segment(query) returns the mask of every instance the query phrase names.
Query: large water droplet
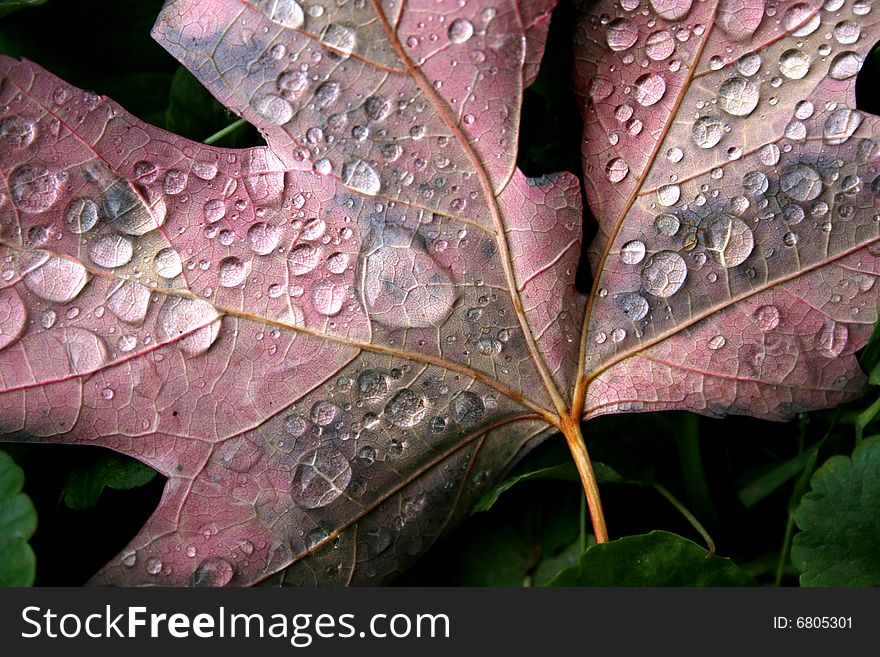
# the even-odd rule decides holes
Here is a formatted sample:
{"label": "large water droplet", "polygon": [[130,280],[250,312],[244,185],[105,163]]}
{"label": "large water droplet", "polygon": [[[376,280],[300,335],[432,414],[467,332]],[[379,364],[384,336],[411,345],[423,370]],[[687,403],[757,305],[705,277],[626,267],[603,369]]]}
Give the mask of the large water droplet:
{"label": "large water droplet", "polygon": [[818,29],[821,19],[817,8],[806,3],[798,3],[788,8],[783,16],[783,25],[786,31],[791,31],[792,35],[798,37],[810,35]]}
{"label": "large water droplet", "polygon": [[28,272],[24,277],[24,282],[28,289],[45,300],[61,303],[72,301],[80,292],[89,280],[86,268],[79,263],[56,257],[47,257],[38,253],[37,257],[47,259],[38,267]]}
{"label": "large water droplet", "polygon": [[157,317],[156,324],[157,339],[161,342],[169,342],[176,341],[179,348],[187,355],[196,356],[206,352],[218,336],[220,327],[220,315],[214,307],[206,302],[179,297],[168,297],[163,304]]}
{"label": "large water droplet", "polygon": [[423,419],[428,407],[428,402],[424,397],[408,388],[403,388],[390,399],[384,410],[385,417],[392,425],[404,428],[410,428],[416,425]]}
{"label": "large water droplet", "polygon": [[470,391],[466,390],[460,392],[452,399],[451,406],[452,419],[460,426],[464,427],[471,426],[479,422],[483,417],[485,413],[485,404],[482,398],[478,395]]}
{"label": "large water droplet", "polygon": [[687,266],[683,258],[677,253],[670,251],[660,251],[649,258],[646,262],[641,274],[643,288],[652,295],[667,298],[675,294],[682,286],[687,276]]}
{"label": "large water droplet", "polygon": [[174,278],[182,273],[182,264],[180,256],[177,251],[170,247],[166,247],[157,252],[153,261],[154,270],[158,276],[169,279]]}
{"label": "large water droplet", "polygon": [[287,100],[275,94],[265,94],[254,99],[252,103],[255,111],[262,117],[271,123],[280,126],[289,122],[293,117],[294,112],[293,107]]}
{"label": "large water droplet", "polygon": [[629,167],[625,161],[620,158],[614,158],[607,163],[605,170],[606,176],[610,182],[615,183],[619,182],[627,176],[629,172]]}
{"label": "large water droplet", "polygon": [[245,263],[236,257],[232,256],[221,259],[219,264],[218,273],[218,282],[222,287],[231,288],[241,285],[244,281],[247,275],[247,269]]}
{"label": "large water droplet", "polygon": [[439,327],[451,312],[455,301],[455,294],[452,282],[445,269],[420,248],[414,244],[400,248],[392,246],[381,246],[370,254],[367,259],[364,288],[368,308],[373,319],[389,327]]}
{"label": "large water droplet", "polygon": [[107,305],[111,312],[122,321],[131,324],[140,324],[144,319],[148,311],[150,298],[150,289],[133,281],[123,281],[115,290],[111,292],[107,299]]}
{"label": "large water droplet", "polygon": [[795,49],[789,49],[780,54],[779,69],[781,74],[790,79],[801,79],[809,73],[810,67],[810,56],[801,50]]}
{"label": "large water droplet", "polygon": [[290,251],[287,261],[289,270],[292,275],[297,276],[303,275],[314,270],[320,262],[321,256],[320,252],[317,248],[310,244],[301,244]]}
{"label": "large water droplet", "polygon": [[721,109],[729,114],[736,116],[748,116],[756,107],[760,98],[758,89],[756,85],[742,77],[737,76],[728,79],[720,85],[718,96],[718,104]]}
{"label": "large water droplet", "polygon": [[649,305],[646,299],[636,292],[628,292],[615,295],[615,300],[620,308],[630,321],[638,321],[644,318],[647,314],[649,310]]}
{"label": "large water droplet", "polygon": [[827,118],[824,125],[824,137],[827,143],[833,145],[841,144],[845,142],[851,137],[861,124],[863,118],[861,113],[846,107],[840,107],[831,112]]}
{"label": "large water droplet", "polygon": [[846,20],[837,23],[834,28],[833,32],[836,40],[843,45],[850,45],[858,41],[861,33],[861,29],[859,24],[855,22]]}
{"label": "large water droplet", "polygon": [[863,61],[863,56],[851,51],[846,51],[840,53],[833,58],[829,67],[829,76],[834,79],[839,80],[845,80],[855,76],[861,68]]}
{"label": "large water droplet", "polygon": [[99,239],[92,244],[89,251],[91,259],[96,265],[107,269],[119,267],[124,265],[131,261],[133,254],[133,246],[131,240],[125,237],[118,235],[108,235]]}
{"label": "large water droplet", "polygon": [[620,256],[621,261],[627,264],[637,264],[643,260],[645,256],[646,250],[645,244],[642,241],[634,240],[626,243],[621,247]]}
{"label": "large water droplet", "polygon": [[48,167],[42,164],[24,164],[13,170],[9,178],[9,185],[13,202],[18,209],[25,213],[36,214],[47,210],[56,202],[60,190],[57,177]]}
{"label": "large water droplet", "polygon": [[679,201],[681,192],[680,187],[675,184],[668,184],[660,187],[657,191],[657,196],[658,202],[661,206],[668,207],[675,205]]}
{"label": "large water droplet", "polygon": [[638,37],[638,30],[632,22],[624,18],[616,18],[607,25],[606,30],[606,39],[610,48],[615,51],[621,51],[626,50],[634,45]]}
{"label": "large water droplet", "polygon": [[655,61],[661,61],[666,59],[674,53],[675,49],[675,41],[671,34],[665,30],[661,30],[653,33],[648,36],[646,41],[645,50],[646,55],[651,59]]}
{"label": "large water droplet", "polygon": [[302,26],[304,21],[304,13],[301,5],[294,0],[268,0],[264,4],[266,16],[272,21],[284,27],[292,29],[296,29]]}
{"label": "large water droplet", "polygon": [[1,288],[0,293],[0,351],[17,340],[21,335],[27,323],[27,310],[18,293],[13,288]]}
{"label": "large water droplet", "polygon": [[66,207],[64,212],[65,222],[69,230],[76,234],[86,233],[94,227],[97,222],[98,216],[98,206],[92,199],[81,197],[70,201]]}
{"label": "large water droplet", "polygon": [[692,5],[692,0],[650,0],[651,5],[659,16],[666,20],[671,21],[679,20],[688,14]]}
{"label": "large water droplet", "polygon": [[301,458],[292,478],[292,499],[298,506],[308,509],[320,508],[334,501],[343,494],[351,479],[352,474],[350,462],[339,452],[329,447],[321,447],[307,453]]}
{"label": "large water droplet", "polygon": [[259,255],[268,255],[277,247],[281,237],[281,230],[278,228],[265,222],[257,222],[250,227],[247,234],[251,249],[255,253]]}
{"label": "large water droplet", "polygon": [[357,378],[357,387],[358,391],[364,400],[373,401],[382,399],[388,394],[388,378],[386,374],[380,371],[372,369],[366,369],[359,374]]}
{"label": "large water droplet", "polygon": [[357,42],[357,34],[354,28],[347,25],[331,23],[324,30],[321,36],[322,43],[333,48],[340,54],[344,56],[350,55],[355,49]]}
{"label": "large water droplet", "polygon": [[714,214],[702,222],[698,233],[700,241],[712,257],[725,268],[729,268],[742,264],[751,253],[754,247],[754,234],[745,222],[737,218],[733,218],[723,214]]}
{"label": "large water droplet", "polygon": [[343,183],[360,193],[367,195],[373,196],[379,193],[381,186],[380,177],[374,168],[364,160],[356,159],[345,164],[342,173],[342,179]]}
{"label": "large water droplet", "polygon": [[118,230],[129,235],[143,235],[154,229],[161,227],[166,219],[166,206],[162,196],[157,196],[148,207],[143,194],[137,191],[126,181],[116,180],[105,192],[103,198],[103,209],[108,221]]}
{"label": "large water droplet", "polygon": [[637,102],[644,106],[650,106],[659,102],[665,93],[666,89],[666,83],[663,77],[656,73],[647,73],[635,79],[634,96]]}
{"label": "large water droplet", "polygon": [[710,115],[697,118],[692,126],[691,135],[693,140],[698,147],[706,149],[713,147],[721,141],[724,133],[724,122],[719,116]]}
{"label": "large water droplet", "polygon": [[774,143],[769,143],[764,145],[759,149],[758,156],[759,160],[764,164],[768,166],[773,166],[778,163],[781,155],[778,145]]}
{"label": "large water droplet", "polygon": [[3,119],[0,123],[0,142],[6,148],[13,150],[24,148],[32,143],[36,135],[36,131],[33,120],[26,117],[15,115]]}
{"label": "large water droplet", "polygon": [[348,297],[348,292],[346,287],[324,279],[316,280],[312,287],[312,299],[315,310],[321,314],[327,316],[334,316],[340,312],[345,301]]}
{"label": "large water droplet", "polygon": [[758,326],[761,331],[766,332],[774,329],[778,326],[780,319],[780,314],[778,309],[772,305],[765,305],[758,308],[755,312],[755,319]]}
{"label": "large water droplet", "polygon": [[669,237],[676,235],[680,227],[680,222],[678,218],[670,214],[663,214],[655,218],[654,226],[658,232],[662,235]]}
{"label": "large water droplet", "polygon": [[454,43],[459,44],[464,43],[470,39],[474,32],[474,28],[472,24],[469,20],[463,18],[459,18],[452,21],[447,31],[449,39]]}
{"label": "large water droplet", "polygon": [[749,38],[755,32],[764,16],[764,0],[721,0],[718,6],[716,17],[717,23],[723,31],[733,39],[742,41]]}
{"label": "large water droplet", "polygon": [[795,164],[786,168],[780,176],[780,189],[794,200],[801,202],[815,199],[822,193],[823,185],[820,174],[810,166],[803,164]]}
{"label": "large water droplet", "polygon": [[371,121],[382,121],[391,113],[391,104],[384,96],[375,95],[367,98],[364,102],[364,112]]}

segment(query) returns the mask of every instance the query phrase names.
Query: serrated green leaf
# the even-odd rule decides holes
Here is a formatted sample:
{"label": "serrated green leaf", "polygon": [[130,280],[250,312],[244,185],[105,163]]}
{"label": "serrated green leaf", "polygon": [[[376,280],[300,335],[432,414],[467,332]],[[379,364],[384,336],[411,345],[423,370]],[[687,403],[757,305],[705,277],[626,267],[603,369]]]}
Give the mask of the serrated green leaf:
{"label": "serrated green leaf", "polygon": [[633,587],[656,586],[752,586],[756,583],[730,559],[716,556],[706,558],[706,549],[683,537],[664,531],[654,531],[644,535],[630,536],[606,543],[592,546],[583,553],[577,565],[564,571],[551,581],[547,586],[626,586]]}
{"label": "serrated green leaf", "polygon": [[70,474],[61,491],[61,499],[70,509],[81,510],[95,506],[102,492],[107,487],[118,490],[127,490],[144,485],[155,477],[157,472],[137,461],[109,451],[91,463],[73,470]]}
{"label": "serrated green leaf", "polygon": [[795,522],[801,531],[794,537],[791,555],[793,563],[801,573],[800,580],[802,586],[875,586],[880,584],[880,436],[871,436],[858,444],[850,457],[840,455],[832,457],[816,471],[811,480],[811,491],[805,495],[795,513]]}
{"label": "serrated green leaf", "polygon": [[24,481],[24,473],[5,452],[0,452],[0,586],[29,586],[33,584],[35,573],[35,556],[28,542],[37,527],[37,514],[29,497],[22,492]]}

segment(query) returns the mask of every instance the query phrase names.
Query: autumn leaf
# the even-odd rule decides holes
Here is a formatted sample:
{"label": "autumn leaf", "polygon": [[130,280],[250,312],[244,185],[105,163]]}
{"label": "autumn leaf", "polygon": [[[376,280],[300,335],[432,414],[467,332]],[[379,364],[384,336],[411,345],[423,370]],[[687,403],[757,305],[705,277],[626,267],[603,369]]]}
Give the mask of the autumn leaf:
{"label": "autumn leaf", "polygon": [[[680,408],[709,414],[744,413],[775,419],[850,399],[865,383],[853,354],[867,339],[876,314],[874,280],[873,120],[852,110],[852,84],[873,25],[856,7],[816,10],[708,3],[598,3],[579,30],[578,83],[584,94],[586,192],[601,226],[591,254],[596,283],[589,297],[576,289],[581,224],[580,185],[570,173],[529,180],[515,166],[521,93],[537,72],[553,3],[350,3],[334,8],[282,0],[170,0],[157,20],[153,35],[226,106],[262,131],[267,147],[233,151],[193,143],[138,121],[109,99],[73,88],[29,62],[0,59],[0,164],[6,185],[0,216],[3,258],[0,306],[0,419],[7,439],[102,445],[139,459],[169,478],[161,503],[140,534],[94,578],[98,584],[379,584],[404,568],[483,496],[521,454],[556,429],[564,432],[589,495],[597,540],[605,540],[598,495],[579,421],[602,413]],[[808,54],[798,70],[781,61],[790,48]]]}

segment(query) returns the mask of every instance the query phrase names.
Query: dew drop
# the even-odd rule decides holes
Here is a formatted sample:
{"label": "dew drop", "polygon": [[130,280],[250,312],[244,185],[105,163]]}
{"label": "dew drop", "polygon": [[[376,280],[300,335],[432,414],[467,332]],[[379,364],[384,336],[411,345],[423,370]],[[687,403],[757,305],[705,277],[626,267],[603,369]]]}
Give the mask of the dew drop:
{"label": "dew drop", "polygon": [[743,77],[731,77],[721,84],[718,94],[718,104],[721,109],[729,114],[736,116],[748,116],[757,106],[759,99],[759,92],[757,86]]}
{"label": "dew drop", "polygon": [[407,388],[403,388],[390,399],[384,410],[384,414],[388,421],[395,426],[403,428],[410,428],[416,426],[423,418],[427,410],[428,403],[424,397]]}
{"label": "dew drop", "polygon": [[660,251],[649,258],[646,262],[641,274],[643,288],[651,295],[667,298],[675,294],[683,285],[687,275],[687,266],[683,258],[677,253],[670,251]]}
{"label": "dew drop", "polygon": [[328,447],[322,447],[306,453],[301,458],[292,478],[292,499],[300,508],[311,509],[323,507],[340,497],[344,492],[351,480],[352,472],[350,463],[340,452]]}
{"label": "dew drop", "polygon": [[621,247],[620,256],[621,261],[627,264],[638,264],[645,258],[646,248],[644,243],[638,240],[634,240],[628,242]]}
{"label": "dew drop", "polygon": [[636,79],[634,85],[634,96],[637,102],[644,106],[651,106],[659,102],[665,93],[666,89],[666,83],[662,76],[656,73],[649,73],[641,76]]}
{"label": "dew drop", "polygon": [[474,32],[474,28],[472,24],[469,20],[462,18],[458,18],[451,22],[447,32],[449,39],[456,44],[460,44],[464,43],[470,39]]}
{"label": "dew drop", "polygon": [[358,159],[346,163],[343,167],[342,176],[343,183],[356,191],[369,196],[374,196],[380,192],[381,186],[380,177],[374,168],[364,160]]}
{"label": "dew drop", "polygon": [[169,279],[173,279],[182,273],[182,264],[180,256],[177,251],[170,247],[165,247],[156,253],[153,260],[153,266],[155,271],[158,276]]}
{"label": "dew drop", "polygon": [[133,255],[133,244],[128,238],[117,235],[107,235],[94,242],[91,246],[89,251],[92,261],[100,267],[109,269],[119,267],[129,263]]}
{"label": "dew drop", "polygon": [[64,212],[65,222],[69,230],[76,234],[82,234],[88,232],[96,225],[99,211],[96,203],[91,199],[83,197],[72,199],[67,205]]}

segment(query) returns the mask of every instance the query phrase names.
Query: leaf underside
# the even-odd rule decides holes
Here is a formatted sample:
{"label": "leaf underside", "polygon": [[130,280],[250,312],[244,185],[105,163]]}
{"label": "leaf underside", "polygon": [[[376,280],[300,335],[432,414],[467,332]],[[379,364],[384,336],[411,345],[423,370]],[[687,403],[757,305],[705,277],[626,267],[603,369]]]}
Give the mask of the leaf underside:
{"label": "leaf underside", "polygon": [[5,184],[0,208],[0,431],[7,439],[96,444],[136,457],[168,477],[163,501],[140,533],[93,581],[116,584],[380,584],[407,566],[470,507],[517,458],[570,416],[678,408],[714,415],[739,412],[777,420],[854,397],[865,383],[853,354],[867,340],[876,315],[875,120],[854,111],[853,81],[874,32],[874,18],[857,4],[817,10],[803,3],[722,2],[597,3],[578,29],[576,86],[583,100],[585,186],[601,230],[590,251],[596,285],[588,296],[575,289],[582,218],[579,183],[570,173],[527,179],[515,167],[521,92],[537,72],[553,3],[359,2],[318,11],[289,0],[169,0],[152,34],[226,106],[261,130],[268,146],[236,151],[200,145],[142,123],[107,98],[74,89],[32,63],[0,58],[0,164]]}

